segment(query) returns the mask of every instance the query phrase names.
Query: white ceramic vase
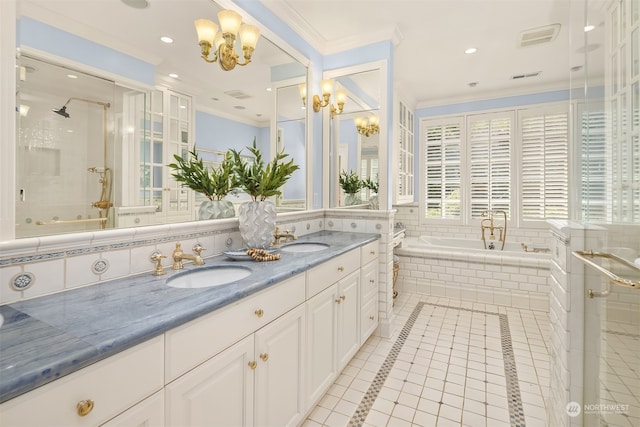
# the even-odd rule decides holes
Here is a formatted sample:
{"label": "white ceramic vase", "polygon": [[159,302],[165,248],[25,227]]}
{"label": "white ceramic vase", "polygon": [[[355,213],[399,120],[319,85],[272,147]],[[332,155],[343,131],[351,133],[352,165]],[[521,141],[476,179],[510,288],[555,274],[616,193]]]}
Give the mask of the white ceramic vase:
{"label": "white ceramic vase", "polygon": [[201,220],[215,219],[226,218],[230,218],[235,216],[235,210],[234,206],[232,202],[228,200],[206,200],[201,203],[198,213],[198,218]]}
{"label": "white ceramic vase", "polygon": [[350,206],[355,205],[362,204],[362,200],[359,194],[357,193],[348,193],[345,198],[345,205]]}
{"label": "white ceramic vase", "polygon": [[246,248],[258,248],[267,249],[273,240],[275,231],[277,214],[275,205],[269,201],[252,201],[241,204],[238,208],[239,229]]}

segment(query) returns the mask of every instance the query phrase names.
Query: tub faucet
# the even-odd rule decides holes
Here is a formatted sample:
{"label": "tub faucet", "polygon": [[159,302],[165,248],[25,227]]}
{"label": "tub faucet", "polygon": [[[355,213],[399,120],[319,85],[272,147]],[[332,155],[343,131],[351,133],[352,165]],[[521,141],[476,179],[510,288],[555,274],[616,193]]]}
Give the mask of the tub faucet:
{"label": "tub faucet", "polygon": [[[483,240],[485,249],[487,249],[487,247],[485,231],[488,229],[489,233],[488,240],[496,240],[495,232],[498,231],[498,236],[497,240],[502,243],[501,250],[503,250],[506,239],[507,223],[507,215],[505,210],[486,210],[481,213],[481,215],[484,219],[481,220],[481,239]],[[502,221],[503,223],[501,227],[494,224],[494,215],[501,214],[503,217]]]}
{"label": "tub faucet", "polygon": [[195,265],[204,265],[204,261],[201,256],[202,251],[207,249],[197,243],[192,249],[195,254],[188,254],[184,253],[181,247],[181,243],[178,241],[172,255],[173,261],[172,266],[173,270],[180,270],[184,268],[183,264],[183,260],[187,259],[193,261]]}

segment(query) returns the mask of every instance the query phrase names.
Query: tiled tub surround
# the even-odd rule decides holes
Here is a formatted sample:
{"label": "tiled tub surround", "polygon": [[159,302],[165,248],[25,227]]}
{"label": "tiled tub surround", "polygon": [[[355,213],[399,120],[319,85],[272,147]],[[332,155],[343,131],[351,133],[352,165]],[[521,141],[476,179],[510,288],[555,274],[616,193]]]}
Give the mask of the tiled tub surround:
{"label": "tiled tub surround", "polygon": [[[282,253],[280,261],[274,262],[232,261],[224,257],[208,259],[205,266],[226,265],[246,265],[254,272],[245,279],[219,287],[195,289],[177,289],[167,286],[164,282],[175,274],[170,268],[165,276],[156,277],[147,273],[1,306],[0,313],[4,319],[0,332],[0,370],[2,377],[0,388],[0,402],[4,401],[161,334],[166,331],[261,290],[341,254],[377,239],[377,234],[322,231],[299,238],[299,241],[320,241],[331,245],[326,251],[307,253]],[[186,269],[195,268],[189,264]]]}
{"label": "tiled tub surround", "polygon": [[517,308],[549,311],[549,280],[550,258],[548,254],[540,253],[510,252],[494,250],[440,247],[426,245],[415,237],[407,237],[395,251],[400,260],[400,266],[396,288],[401,292],[419,293],[468,301],[494,304]]}

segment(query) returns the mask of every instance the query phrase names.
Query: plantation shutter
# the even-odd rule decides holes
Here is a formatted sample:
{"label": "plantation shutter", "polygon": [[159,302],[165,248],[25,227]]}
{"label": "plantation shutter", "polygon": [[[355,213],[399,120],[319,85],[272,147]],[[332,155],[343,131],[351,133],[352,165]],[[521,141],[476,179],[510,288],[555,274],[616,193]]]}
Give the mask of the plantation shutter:
{"label": "plantation shutter", "polygon": [[522,191],[521,198],[522,220],[568,219],[568,133],[569,119],[567,110],[563,112],[537,113],[539,114],[524,113],[521,122],[521,139],[522,143],[521,166],[521,185]]}
{"label": "plantation shutter", "polygon": [[511,175],[512,114],[508,113],[499,116],[492,114],[469,116],[467,143],[469,147],[470,169],[470,200],[471,218],[480,218],[483,211],[488,210],[504,210],[510,217]]}
{"label": "plantation shutter", "polygon": [[425,218],[460,219],[461,211],[460,189],[461,185],[461,171],[462,119],[452,119],[445,122],[428,122],[424,128],[423,143],[424,168]]}

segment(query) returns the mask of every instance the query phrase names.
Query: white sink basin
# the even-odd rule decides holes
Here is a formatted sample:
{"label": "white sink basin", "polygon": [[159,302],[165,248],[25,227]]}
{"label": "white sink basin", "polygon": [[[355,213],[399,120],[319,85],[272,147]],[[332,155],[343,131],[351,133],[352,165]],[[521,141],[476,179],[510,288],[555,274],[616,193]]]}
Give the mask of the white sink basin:
{"label": "white sink basin", "polygon": [[292,243],[281,247],[279,251],[286,252],[291,252],[295,253],[306,252],[314,252],[324,250],[330,246],[328,244],[316,242],[299,242],[297,243]]}
{"label": "white sink basin", "polygon": [[189,289],[211,287],[224,285],[244,278],[251,274],[252,270],[246,267],[238,266],[211,266],[181,273],[169,278],[166,283],[168,286],[176,288],[185,288]]}

